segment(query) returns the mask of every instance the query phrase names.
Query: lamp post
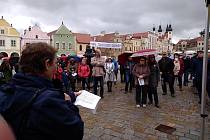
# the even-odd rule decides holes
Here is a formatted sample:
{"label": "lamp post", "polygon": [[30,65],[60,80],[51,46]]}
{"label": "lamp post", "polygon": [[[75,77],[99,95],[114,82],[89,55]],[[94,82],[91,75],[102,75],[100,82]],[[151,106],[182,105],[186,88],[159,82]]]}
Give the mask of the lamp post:
{"label": "lamp post", "polygon": [[205,0],[207,8],[206,9],[206,22],[205,35],[204,48],[203,65],[203,70],[202,74],[203,72],[202,79],[202,87],[201,104],[201,113],[202,121],[201,136],[201,140],[205,140],[206,139],[205,136],[205,131],[206,131],[205,129],[206,119],[208,116],[205,111],[206,97],[205,99],[206,95],[206,88],[207,78],[206,80],[207,74],[207,70],[208,54],[208,48],[209,32],[209,27],[210,11],[210,0]]}

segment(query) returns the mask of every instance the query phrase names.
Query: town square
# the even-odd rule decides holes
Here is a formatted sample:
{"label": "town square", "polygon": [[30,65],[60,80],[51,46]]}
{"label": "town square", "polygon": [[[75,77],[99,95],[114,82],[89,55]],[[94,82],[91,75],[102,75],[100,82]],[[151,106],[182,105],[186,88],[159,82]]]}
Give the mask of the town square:
{"label": "town square", "polygon": [[124,0],[91,0],[87,1],[83,0],[74,1],[70,0],[19,0],[0,1],[0,140],[112,140],[210,140],[210,121],[209,117],[210,107],[210,46],[209,42],[210,0],[194,0],[190,1],[184,0],[171,1],[165,0],[130,1]]}

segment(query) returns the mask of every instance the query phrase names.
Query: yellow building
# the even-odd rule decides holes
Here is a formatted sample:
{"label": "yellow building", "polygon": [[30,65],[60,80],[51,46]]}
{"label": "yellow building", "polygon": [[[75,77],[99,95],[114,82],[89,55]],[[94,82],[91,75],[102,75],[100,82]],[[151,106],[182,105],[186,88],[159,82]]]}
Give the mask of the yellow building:
{"label": "yellow building", "polygon": [[79,56],[83,56],[84,55],[86,51],[86,47],[90,45],[91,37],[91,35],[89,34],[78,33],[73,33],[75,37],[76,35],[76,54]]}
{"label": "yellow building", "polygon": [[17,56],[18,55],[19,57],[20,53],[20,34],[16,29],[12,27],[12,23],[11,26],[3,17],[2,15],[2,18],[0,20],[0,51],[3,55],[8,56],[13,55]]}

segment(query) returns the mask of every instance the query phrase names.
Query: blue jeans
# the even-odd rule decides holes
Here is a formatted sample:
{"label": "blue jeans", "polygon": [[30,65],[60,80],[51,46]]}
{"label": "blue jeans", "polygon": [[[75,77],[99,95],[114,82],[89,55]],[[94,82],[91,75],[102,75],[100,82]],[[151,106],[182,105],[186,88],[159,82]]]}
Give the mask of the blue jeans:
{"label": "blue jeans", "polygon": [[133,82],[133,75],[129,73],[126,73],[125,76],[125,83],[126,81],[125,87],[125,91],[128,91],[129,84],[130,86],[129,90],[131,91],[132,90]]}

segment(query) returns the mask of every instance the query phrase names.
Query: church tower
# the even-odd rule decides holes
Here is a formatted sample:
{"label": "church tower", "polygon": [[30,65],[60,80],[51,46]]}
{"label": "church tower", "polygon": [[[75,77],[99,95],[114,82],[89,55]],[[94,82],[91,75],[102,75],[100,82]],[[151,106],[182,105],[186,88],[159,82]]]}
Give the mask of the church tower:
{"label": "church tower", "polygon": [[168,29],[168,39],[171,40],[172,40],[173,34],[172,33],[173,31],[172,26],[173,25],[169,24]]}
{"label": "church tower", "polygon": [[161,25],[159,25],[158,34],[158,36],[162,36],[162,29]]}

